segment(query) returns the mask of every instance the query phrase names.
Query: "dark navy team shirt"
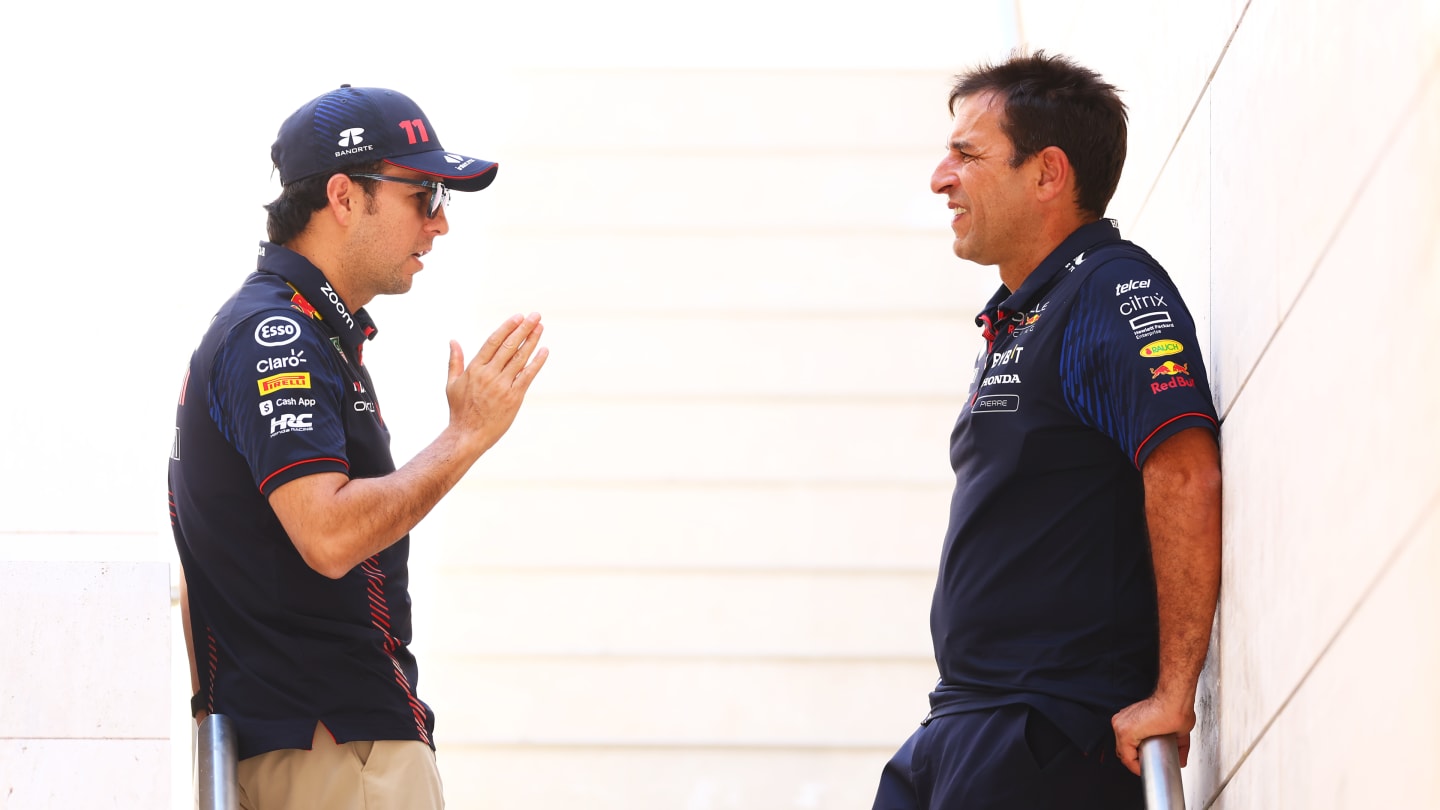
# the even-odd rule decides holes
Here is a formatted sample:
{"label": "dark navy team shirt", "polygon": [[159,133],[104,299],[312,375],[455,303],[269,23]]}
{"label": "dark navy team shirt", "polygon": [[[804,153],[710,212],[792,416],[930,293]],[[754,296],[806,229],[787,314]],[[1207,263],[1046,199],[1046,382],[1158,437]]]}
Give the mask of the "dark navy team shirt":
{"label": "dark navy team shirt", "polygon": [[985,340],[965,406],[951,436],[951,458],[957,481],[930,617],[940,681],[931,696],[932,716],[1014,703],[1029,703],[1048,717],[1087,752],[1107,733],[1111,714],[1153,692],[1158,672],[1158,621],[1141,471],[1148,455],[1168,437],[1187,428],[1219,429],[1192,319],[1169,276],[1145,251],[1121,238],[1115,222],[1104,219],[1077,229],[1012,293],[1002,286],[977,319]]}
{"label": "dark navy team shirt", "polygon": [[301,256],[279,245],[261,242],[258,269],[220,309],[190,361],[179,402],[170,469],[172,527],[188,586],[191,622],[202,697],[211,712],[229,715],[236,723],[241,758],[285,748],[309,749],[317,720],[325,723],[338,742],[389,739],[431,741],[435,716],[417,696],[418,667],[408,648],[411,638],[407,536],[334,581],[314,571],[302,559],[267,502],[268,496],[288,481],[323,472],[340,472],[353,479],[382,476],[394,471],[389,438],[363,358],[363,344],[377,332],[365,310],[349,312],[320,270]]}

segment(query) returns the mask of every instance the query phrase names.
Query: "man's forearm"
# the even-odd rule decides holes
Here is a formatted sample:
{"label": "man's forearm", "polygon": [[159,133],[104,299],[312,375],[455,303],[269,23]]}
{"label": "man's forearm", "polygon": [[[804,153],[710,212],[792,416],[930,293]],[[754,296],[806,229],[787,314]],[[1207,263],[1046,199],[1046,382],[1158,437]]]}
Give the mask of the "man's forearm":
{"label": "man's forearm", "polygon": [[532,381],[544,364],[549,351],[535,346],[543,331],[538,312],[525,317],[512,316],[493,333],[467,367],[459,343],[451,341],[446,396],[450,406],[450,423],[440,436],[403,467],[384,477],[353,480],[340,473],[321,473],[286,482],[269,496],[269,503],[308,566],[325,576],[339,579],[360,563],[404,537],[460,480],[477,459],[506,434]]}
{"label": "man's forearm", "polygon": [[190,674],[191,694],[197,694],[200,690],[200,686],[191,621],[187,582],[182,567],[179,577],[179,590],[178,599],[181,616],[182,629]]}
{"label": "man's forearm", "polygon": [[270,502],[300,554],[315,571],[332,578],[339,578],[366,559],[384,550],[411,531],[462,478],[481,454],[449,428],[408,463],[389,475],[376,478],[351,479],[338,473],[309,476],[286,483],[271,494]]}
{"label": "man's forearm", "polygon": [[1209,431],[1194,428],[1172,437],[1147,460],[1144,476],[1147,518],[1156,584],[1159,619],[1159,677],[1155,693],[1162,702],[1193,707],[1197,681],[1205,659],[1219,591],[1221,566],[1221,485],[1218,450]]}
{"label": "man's forearm", "polygon": [[1156,585],[1159,620],[1159,676],[1152,696],[1122,709],[1111,718],[1119,760],[1136,775],[1141,774],[1138,747],[1145,738],[1164,735],[1176,736],[1181,765],[1187,761],[1190,730],[1195,726],[1195,692],[1208,644],[1219,591],[1221,551],[1221,496],[1218,448],[1210,431],[1196,427],[1170,437],[1148,457],[1143,471],[1146,512]]}

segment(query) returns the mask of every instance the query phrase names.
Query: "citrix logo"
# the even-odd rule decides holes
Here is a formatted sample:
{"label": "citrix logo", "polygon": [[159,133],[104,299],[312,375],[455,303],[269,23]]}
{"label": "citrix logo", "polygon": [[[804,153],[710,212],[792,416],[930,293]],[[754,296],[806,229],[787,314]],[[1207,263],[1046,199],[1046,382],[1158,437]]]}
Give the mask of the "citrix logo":
{"label": "citrix logo", "polygon": [[350,128],[339,133],[340,138],[336,145],[343,147],[348,147],[361,144],[365,140],[360,136],[366,131],[362,128]]}

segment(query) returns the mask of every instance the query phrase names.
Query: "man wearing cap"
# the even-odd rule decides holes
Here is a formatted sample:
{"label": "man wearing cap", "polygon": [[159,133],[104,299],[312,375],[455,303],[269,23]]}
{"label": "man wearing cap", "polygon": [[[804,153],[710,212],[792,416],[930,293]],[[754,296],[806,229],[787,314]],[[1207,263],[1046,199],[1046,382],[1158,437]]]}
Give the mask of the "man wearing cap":
{"label": "man wearing cap", "polygon": [[1120,178],[1126,150],[1126,111],[1113,86],[1073,61],[1041,52],[959,75],[949,98],[954,126],[930,186],[949,203],[956,256],[983,265],[997,265],[1002,285],[975,320],[983,338],[969,391],[949,441],[956,481],[931,610],[931,630],[940,679],[930,695],[931,712],[883,769],[875,810],[1141,810],[1144,806],[1136,750],[1145,737],[1174,737],[1185,758],[1199,676],[1209,640],[1220,579],[1220,479],[1216,419],[1193,320],[1169,276],[1150,254],[1122,238],[1116,222],[1102,218]]}
{"label": "man wearing cap", "polygon": [[172,523],[182,567],[182,607],[192,666],[192,713],[228,715],[238,735],[240,806],[248,808],[442,808],[433,742],[434,714],[420,696],[416,660],[409,650],[408,533],[507,430],[548,353],[536,347],[542,331],[538,314],[511,317],[494,332],[467,365],[459,344],[450,343],[448,381],[449,424],[429,446],[398,470],[389,453],[389,434],[362,349],[378,332],[364,308],[376,295],[406,293],[436,237],[449,231],[445,206],[450,190],[479,191],[494,181],[496,164],[444,150],[433,124],[409,98],[392,90],[344,86],[306,103],[283,123],[271,152],[283,190],[267,207],[269,240],[260,244],[257,269],[219,310],[190,361],[181,390],[169,473]]}

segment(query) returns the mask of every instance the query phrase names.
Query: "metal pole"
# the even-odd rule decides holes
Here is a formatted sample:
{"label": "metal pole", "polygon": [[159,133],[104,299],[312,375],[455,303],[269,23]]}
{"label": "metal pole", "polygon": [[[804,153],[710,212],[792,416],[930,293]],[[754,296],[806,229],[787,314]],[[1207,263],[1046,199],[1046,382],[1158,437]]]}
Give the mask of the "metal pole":
{"label": "metal pole", "polygon": [[211,714],[200,724],[198,734],[198,782],[199,810],[239,810],[237,779],[237,758],[238,744],[233,722],[224,715]]}
{"label": "metal pole", "polygon": [[1146,806],[1149,810],[1184,810],[1185,806],[1176,738],[1171,734],[1144,739],[1139,746],[1139,756],[1143,777]]}

